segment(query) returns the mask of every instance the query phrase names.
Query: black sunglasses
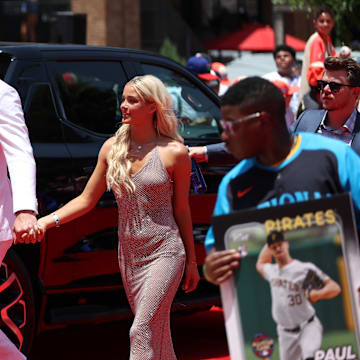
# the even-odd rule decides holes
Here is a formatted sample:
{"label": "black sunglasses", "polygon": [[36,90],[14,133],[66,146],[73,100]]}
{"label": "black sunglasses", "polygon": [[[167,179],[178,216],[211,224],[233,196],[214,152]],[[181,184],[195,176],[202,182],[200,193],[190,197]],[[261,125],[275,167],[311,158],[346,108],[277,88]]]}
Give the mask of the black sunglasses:
{"label": "black sunglasses", "polygon": [[328,84],[330,89],[332,93],[338,93],[340,90],[342,86],[353,87],[355,86],[346,84],[334,82],[328,82],[321,80],[317,80],[317,87],[319,91],[322,91]]}

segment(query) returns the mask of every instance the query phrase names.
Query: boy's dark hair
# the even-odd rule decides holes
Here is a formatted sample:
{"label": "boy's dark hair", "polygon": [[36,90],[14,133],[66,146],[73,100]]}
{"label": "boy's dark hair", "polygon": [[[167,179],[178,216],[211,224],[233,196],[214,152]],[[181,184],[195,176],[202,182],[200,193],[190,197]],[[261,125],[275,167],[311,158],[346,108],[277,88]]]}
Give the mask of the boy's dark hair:
{"label": "boy's dark hair", "polygon": [[360,86],[360,65],[354,59],[350,58],[345,58],[330,56],[325,59],[324,64],[325,70],[335,71],[340,70],[345,70],[346,72],[347,79],[350,85],[355,86]]}
{"label": "boy's dark hair", "polygon": [[292,47],[285,44],[281,44],[283,45],[279,45],[274,49],[273,54],[274,60],[276,57],[277,53],[281,51],[285,51],[290,53],[294,60],[296,59],[296,53],[294,49]]}
{"label": "boy's dark hair", "polygon": [[335,13],[331,6],[326,5],[324,6],[317,8],[317,9],[314,14],[314,20],[317,20],[322,13],[325,13],[330,14],[333,20],[335,17]]}
{"label": "boy's dark hair", "polygon": [[280,89],[269,81],[257,76],[248,77],[232,85],[221,98],[220,105],[224,106],[228,105],[233,106],[238,106],[242,108],[249,108],[253,111],[263,111],[269,113],[272,118],[285,122],[285,101]]}

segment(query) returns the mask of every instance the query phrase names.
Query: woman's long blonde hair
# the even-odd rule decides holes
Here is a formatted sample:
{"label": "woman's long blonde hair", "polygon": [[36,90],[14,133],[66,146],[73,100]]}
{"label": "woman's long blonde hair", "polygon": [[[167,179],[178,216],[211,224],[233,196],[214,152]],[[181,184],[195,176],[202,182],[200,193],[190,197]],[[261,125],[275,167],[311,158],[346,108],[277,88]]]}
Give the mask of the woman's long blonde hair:
{"label": "woman's long blonde hair", "polygon": [[[146,75],[142,76],[138,76],[129,81],[126,85],[131,85],[143,101],[155,104],[156,108],[153,119],[154,126],[158,136],[162,135],[178,141],[183,142],[183,138],[178,134],[178,121],[174,113],[172,99],[170,95],[162,81],[153,75]],[[114,188],[120,191],[120,182],[124,185],[126,190],[132,194],[135,190],[135,185],[130,176],[131,162],[128,158],[128,154],[131,140],[130,135],[131,125],[125,124],[119,128],[115,134],[115,141],[110,151],[108,161],[108,167],[106,175],[106,180],[108,189]]]}

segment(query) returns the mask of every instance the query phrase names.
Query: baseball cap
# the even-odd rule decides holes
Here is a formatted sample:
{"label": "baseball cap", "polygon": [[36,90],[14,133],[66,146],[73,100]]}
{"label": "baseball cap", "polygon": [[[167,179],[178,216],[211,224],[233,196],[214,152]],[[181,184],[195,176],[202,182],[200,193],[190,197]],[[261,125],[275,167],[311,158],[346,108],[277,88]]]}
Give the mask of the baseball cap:
{"label": "baseball cap", "polygon": [[210,65],[207,60],[203,57],[197,56],[193,56],[188,59],[186,66],[186,68],[201,79],[205,81],[206,81],[216,80],[220,78],[217,75],[210,72]]}
{"label": "baseball cap", "polygon": [[208,63],[211,63],[212,59],[211,61],[211,56],[208,54],[203,52],[199,52],[194,55],[197,57],[201,57],[206,59]]}
{"label": "baseball cap", "polygon": [[283,233],[279,231],[274,230],[270,232],[267,237],[267,245],[270,246],[275,243],[285,241],[285,239]]}

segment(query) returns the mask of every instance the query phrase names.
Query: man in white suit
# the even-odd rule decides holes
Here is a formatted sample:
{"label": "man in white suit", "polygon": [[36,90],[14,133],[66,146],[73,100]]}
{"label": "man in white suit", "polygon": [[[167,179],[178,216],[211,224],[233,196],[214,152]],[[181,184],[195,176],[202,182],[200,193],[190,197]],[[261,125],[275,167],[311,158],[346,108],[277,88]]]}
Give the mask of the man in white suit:
{"label": "man in white suit", "polygon": [[[0,80],[0,266],[8,250],[14,241],[19,241],[27,243],[36,242],[38,231],[36,218],[37,212],[36,187],[36,168],[27,128],[25,124],[21,102],[18,93],[14,89],[4,82]],[[7,337],[0,329],[0,360],[22,360],[26,358]],[[10,182],[8,176],[8,172],[10,176]]]}

